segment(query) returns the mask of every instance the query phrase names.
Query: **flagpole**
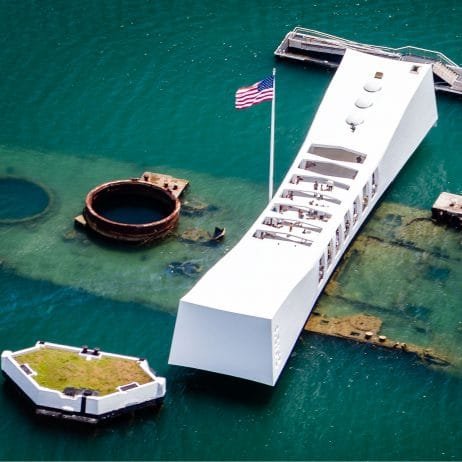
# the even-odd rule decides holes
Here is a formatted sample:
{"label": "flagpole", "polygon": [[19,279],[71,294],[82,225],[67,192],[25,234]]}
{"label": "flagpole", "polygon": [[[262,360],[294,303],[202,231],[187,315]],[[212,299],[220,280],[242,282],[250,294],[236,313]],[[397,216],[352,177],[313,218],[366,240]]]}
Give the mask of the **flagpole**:
{"label": "flagpole", "polygon": [[271,201],[273,194],[273,188],[274,166],[274,139],[275,117],[275,110],[276,88],[276,70],[277,69],[273,68],[273,93],[271,115],[271,119],[270,142],[270,149],[269,172],[269,201]]}

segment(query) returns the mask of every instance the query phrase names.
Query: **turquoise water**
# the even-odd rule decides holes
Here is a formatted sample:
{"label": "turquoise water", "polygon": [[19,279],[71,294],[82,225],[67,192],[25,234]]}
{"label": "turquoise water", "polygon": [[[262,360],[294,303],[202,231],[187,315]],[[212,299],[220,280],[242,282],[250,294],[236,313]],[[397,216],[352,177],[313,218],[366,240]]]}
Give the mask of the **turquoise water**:
{"label": "turquoise water", "polygon": [[[0,176],[13,176],[43,184],[51,194],[51,204],[45,215],[31,222],[0,226],[0,349],[20,349],[40,339],[76,345],[98,346],[105,350],[147,357],[154,368],[168,379],[168,397],[159,413],[148,413],[96,430],[78,430],[36,421],[5,386],[0,389],[0,458],[52,460],[139,459],[415,459],[462,460],[461,300],[460,277],[462,259],[459,234],[415,226],[400,227],[396,216],[424,216],[441,190],[461,193],[462,162],[460,158],[462,107],[460,98],[438,96],[439,121],[384,197],[383,203],[361,233],[368,245],[359,244],[357,256],[344,261],[336,279],[338,291],[320,300],[320,308],[335,314],[362,311],[365,301],[382,316],[389,336],[435,347],[450,355],[455,366],[444,369],[428,368],[411,357],[303,333],[276,388],[271,389],[252,383],[166,365],[178,300],[198,278],[169,272],[168,264],[173,261],[192,261],[206,270],[232,247],[265,205],[270,113],[269,103],[244,111],[233,110],[235,88],[262,79],[277,65],[276,181],[281,179],[301,143],[332,75],[329,70],[275,61],[272,53],[286,32],[297,24],[365,42],[393,46],[410,44],[443,51],[456,62],[462,62],[461,33],[462,3],[447,1],[432,2],[374,1],[340,2],[140,1],[0,1],[0,114]],[[81,212],[87,191],[104,181],[137,177],[147,169],[186,178],[191,182],[187,197],[214,206],[201,216],[183,216],[178,234],[195,227],[212,232],[216,225],[228,229],[224,244],[213,247],[189,244],[174,236],[152,249],[121,249],[96,242],[73,230],[72,219]],[[409,242],[423,251],[395,244]]]}

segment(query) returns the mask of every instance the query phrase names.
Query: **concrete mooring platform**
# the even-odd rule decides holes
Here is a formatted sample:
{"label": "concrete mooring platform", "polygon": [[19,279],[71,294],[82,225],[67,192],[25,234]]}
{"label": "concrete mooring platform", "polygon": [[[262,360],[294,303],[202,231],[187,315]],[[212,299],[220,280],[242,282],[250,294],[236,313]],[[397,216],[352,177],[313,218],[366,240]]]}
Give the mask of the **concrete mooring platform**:
{"label": "concrete mooring platform", "polygon": [[432,207],[432,217],[435,221],[453,226],[457,228],[462,228],[462,196],[446,192],[442,192]]}

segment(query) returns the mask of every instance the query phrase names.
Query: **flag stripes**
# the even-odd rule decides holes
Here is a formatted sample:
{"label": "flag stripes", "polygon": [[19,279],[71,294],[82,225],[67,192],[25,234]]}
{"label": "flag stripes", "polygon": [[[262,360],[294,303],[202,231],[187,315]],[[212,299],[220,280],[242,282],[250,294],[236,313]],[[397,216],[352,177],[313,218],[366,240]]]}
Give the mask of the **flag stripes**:
{"label": "flag stripes", "polygon": [[260,103],[265,101],[272,100],[274,96],[274,76],[269,76],[264,79],[248,87],[242,87],[237,90],[235,96],[235,107],[238,109],[243,109]]}

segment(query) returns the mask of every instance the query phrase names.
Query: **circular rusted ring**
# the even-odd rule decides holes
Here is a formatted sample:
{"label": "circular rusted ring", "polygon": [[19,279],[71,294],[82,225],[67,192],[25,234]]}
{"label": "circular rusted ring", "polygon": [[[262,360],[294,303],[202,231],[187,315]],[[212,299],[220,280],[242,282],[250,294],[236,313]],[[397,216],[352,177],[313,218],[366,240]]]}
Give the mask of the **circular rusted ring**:
{"label": "circular rusted ring", "polygon": [[[93,189],[87,194],[83,214],[88,226],[96,233],[110,239],[132,243],[148,243],[154,240],[164,237],[175,228],[179,218],[181,204],[179,200],[167,189],[162,188],[149,182],[141,180],[120,180],[105,183]],[[95,200],[99,194],[107,194],[114,190],[131,187],[147,191],[155,197],[162,197],[163,195],[164,200],[171,201],[173,208],[172,212],[161,220],[146,223],[132,224],[113,221],[105,217],[96,211],[93,206]]]}

